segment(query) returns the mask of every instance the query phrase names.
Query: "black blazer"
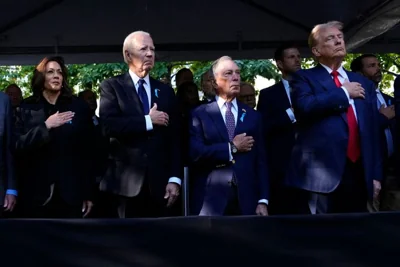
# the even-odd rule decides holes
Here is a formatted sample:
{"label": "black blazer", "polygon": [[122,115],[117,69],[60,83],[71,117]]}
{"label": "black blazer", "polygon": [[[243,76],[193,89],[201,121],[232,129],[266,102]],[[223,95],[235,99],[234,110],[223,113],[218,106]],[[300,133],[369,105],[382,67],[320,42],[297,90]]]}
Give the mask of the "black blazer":
{"label": "black blazer", "polygon": [[110,152],[108,169],[100,186],[101,190],[124,196],[131,197],[138,195],[146,176],[153,196],[162,199],[165,193],[165,187],[170,177],[182,177],[183,168],[181,162],[179,111],[175,95],[172,88],[156,80],[150,78],[151,98],[151,107],[157,102],[158,109],[167,113],[170,119],[168,126],[154,126],[153,130],[147,132],[145,118],[140,100],[130,75],[126,73],[103,81],[100,86],[101,91],[100,104],[100,116],[110,137]]}
{"label": "black blazer", "polygon": [[[18,163],[18,176],[20,180],[21,188],[20,196],[24,205],[42,205],[50,195],[50,185],[56,183],[63,200],[72,205],[78,205],[85,200],[91,200],[94,178],[92,174],[91,155],[90,149],[93,138],[93,126],[89,109],[84,101],[76,97],[59,97],[54,108],[42,97],[34,97],[25,98],[20,107],[19,117],[16,123],[16,152]],[[57,111],[61,112],[70,111],[75,112],[72,122],[50,130],[46,129],[45,120]]]}
{"label": "black blazer", "polygon": [[0,207],[2,210],[5,194],[7,189],[11,189],[16,190],[16,178],[14,174],[14,168],[12,152],[13,150],[12,132],[13,126],[13,113],[10,100],[8,96],[0,91],[0,157]]}
{"label": "black blazer", "polygon": [[[396,129],[396,122],[395,118],[389,120],[387,117],[382,114],[378,114],[380,115],[380,131],[381,139],[382,147],[381,145],[382,153],[382,158],[384,159],[385,163],[389,163],[389,161],[394,161],[394,154],[389,160],[388,155],[387,146],[387,142],[386,138],[385,131],[388,127],[391,132],[393,140],[394,149],[395,151],[395,146],[394,141],[395,143]],[[381,92],[382,95],[387,105],[387,106],[394,105],[395,103],[394,98],[388,95]]]}
{"label": "black blazer", "polygon": [[271,174],[271,181],[275,182],[276,179],[283,179],[285,171],[289,165],[291,154],[291,152],[295,142],[295,131],[296,123],[292,123],[286,111],[291,106],[282,81],[270,87],[260,91],[259,100],[257,109],[261,114],[263,120],[264,130],[264,138],[266,147],[268,164]]}

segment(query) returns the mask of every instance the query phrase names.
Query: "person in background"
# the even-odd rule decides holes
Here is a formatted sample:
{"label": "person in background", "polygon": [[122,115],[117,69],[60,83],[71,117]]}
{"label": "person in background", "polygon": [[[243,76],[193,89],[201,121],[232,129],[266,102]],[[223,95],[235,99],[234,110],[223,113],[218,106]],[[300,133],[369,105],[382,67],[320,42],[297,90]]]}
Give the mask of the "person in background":
{"label": "person in background", "polygon": [[182,84],[186,82],[193,82],[193,74],[191,70],[186,68],[182,68],[184,69],[180,69],[176,74],[176,87],[178,87]]}
{"label": "person in background", "polygon": [[382,79],[381,65],[378,58],[373,54],[364,54],[351,61],[351,70],[364,76],[375,84],[377,100],[377,107],[380,113],[379,122],[380,139],[383,162],[383,173],[382,188],[380,198],[373,203],[369,207],[371,211],[388,210],[393,210],[394,207],[399,205],[393,202],[393,194],[398,194],[398,188],[395,179],[395,156],[394,141],[393,137],[395,136],[395,113],[394,98],[382,92],[379,88],[379,84]]}
{"label": "person in background", "polygon": [[13,115],[13,119],[14,125],[18,118],[17,115],[21,101],[23,100],[23,97],[21,89],[15,84],[11,84],[6,87],[5,92],[10,98],[11,99]]}
{"label": "person in background", "polygon": [[[395,116],[396,123],[395,124],[395,131],[394,140],[395,150],[397,153],[395,154],[395,158],[396,162],[400,162],[400,153],[397,151],[400,151],[400,116]],[[394,94],[395,108],[395,112],[396,114],[400,114],[400,75],[399,75],[395,78],[394,83]],[[397,186],[400,187],[400,168],[396,167],[395,171]],[[398,206],[397,204],[396,210],[400,210],[400,195],[399,197],[398,195],[397,200]]]}
{"label": "person in background", "polygon": [[16,156],[18,167],[18,177],[20,185],[20,216],[26,218],[79,218],[86,217],[91,211],[93,205],[92,198],[92,189],[95,181],[91,171],[90,149],[93,138],[93,130],[90,110],[84,101],[74,96],[71,89],[68,85],[68,73],[62,57],[46,57],[35,68],[31,83],[33,95],[27,98],[21,103],[15,130],[16,139]]}
{"label": "person in background", "polygon": [[19,107],[20,104],[23,99],[23,97],[21,89],[15,84],[11,84],[7,86],[5,90],[5,93],[10,97],[13,109],[14,108]]}
{"label": "person in background", "polygon": [[254,109],[256,106],[256,91],[253,85],[247,82],[241,82],[240,85],[240,93],[238,97],[238,100],[245,104]]}
{"label": "person in background", "polygon": [[189,152],[189,133],[190,117],[191,111],[199,105],[200,105],[200,102],[197,85],[192,82],[186,82],[182,84],[177,88],[177,94],[176,94],[179,107],[180,107],[180,113],[182,117],[181,127],[182,131],[182,158],[185,166],[188,166],[189,158],[188,160]]}
{"label": "person in background", "polygon": [[94,130],[94,138],[92,144],[90,160],[92,161],[92,168],[93,174],[96,178],[96,182],[95,187],[93,190],[95,204],[92,212],[89,217],[102,218],[106,218],[111,216],[109,202],[106,197],[99,189],[100,183],[106,171],[108,162],[109,144],[109,138],[106,132],[106,130],[102,121],[95,113],[97,109],[97,98],[95,92],[89,89],[79,92],[78,97],[84,100],[88,105],[90,109]]}
{"label": "person in background", "polygon": [[270,183],[271,189],[269,210],[271,215],[298,213],[291,205],[296,196],[296,190],[291,190],[285,184],[285,176],[287,172],[296,136],[296,118],[293,110],[290,83],[292,74],[301,69],[301,56],[297,47],[291,43],[283,43],[275,52],[274,57],[276,64],[282,75],[281,81],[271,86],[260,91],[259,100],[257,109],[262,116],[264,128],[264,138],[266,146],[267,157],[270,174]]}
{"label": "person in background", "polygon": [[211,102],[215,100],[215,91],[212,84],[213,78],[212,70],[211,69],[202,74],[201,79],[201,88],[200,88],[203,93],[203,98],[201,102],[201,104],[207,103]]}

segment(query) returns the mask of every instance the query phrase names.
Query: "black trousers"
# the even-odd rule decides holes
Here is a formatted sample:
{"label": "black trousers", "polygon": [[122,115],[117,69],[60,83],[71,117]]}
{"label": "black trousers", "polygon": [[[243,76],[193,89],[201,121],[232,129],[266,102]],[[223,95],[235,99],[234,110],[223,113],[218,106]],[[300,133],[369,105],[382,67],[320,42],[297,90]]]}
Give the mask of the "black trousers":
{"label": "black trousers", "polygon": [[239,203],[237,186],[236,185],[235,183],[231,183],[230,191],[228,197],[228,202],[224,212],[224,216],[237,216],[242,215],[242,214]]}
{"label": "black trousers", "polygon": [[347,159],[344,173],[341,181],[337,188],[333,192],[325,194],[321,193],[308,193],[308,205],[309,209],[312,214],[341,213],[348,213],[367,212],[367,204],[368,198],[364,175],[363,167],[360,159],[354,163]]}
{"label": "black trousers", "polygon": [[171,216],[171,209],[166,207],[167,201],[156,197],[151,193],[149,185],[146,178],[143,184],[140,192],[137,196],[133,197],[128,197],[116,195],[111,195],[112,208],[114,212],[112,217],[121,218],[151,218],[164,217]]}
{"label": "black trousers", "polygon": [[274,178],[270,183],[270,193],[269,198],[268,211],[269,215],[281,215],[296,214],[297,210],[293,204],[298,201],[298,189],[293,188],[288,186],[284,184],[285,174],[283,173],[281,174],[275,174],[273,178]]}
{"label": "black trousers", "polygon": [[82,218],[83,215],[82,210],[82,203],[74,205],[67,203],[61,196],[57,186],[55,186],[51,200],[45,205],[31,205],[27,202],[30,200],[25,200],[25,202],[21,208],[20,213],[20,217],[25,218],[48,218],[52,219],[52,218],[56,219],[61,218]]}

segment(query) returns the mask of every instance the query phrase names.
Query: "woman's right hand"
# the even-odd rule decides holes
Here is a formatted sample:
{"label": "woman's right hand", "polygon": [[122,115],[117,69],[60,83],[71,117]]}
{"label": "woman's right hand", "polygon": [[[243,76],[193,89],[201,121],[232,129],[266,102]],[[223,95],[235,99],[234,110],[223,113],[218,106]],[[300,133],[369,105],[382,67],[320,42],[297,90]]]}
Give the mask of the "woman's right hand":
{"label": "woman's right hand", "polygon": [[58,112],[54,114],[49,117],[45,122],[47,129],[49,129],[56,128],[65,124],[66,123],[70,122],[74,116],[75,113],[70,111],[68,111],[60,113],[57,111]]}

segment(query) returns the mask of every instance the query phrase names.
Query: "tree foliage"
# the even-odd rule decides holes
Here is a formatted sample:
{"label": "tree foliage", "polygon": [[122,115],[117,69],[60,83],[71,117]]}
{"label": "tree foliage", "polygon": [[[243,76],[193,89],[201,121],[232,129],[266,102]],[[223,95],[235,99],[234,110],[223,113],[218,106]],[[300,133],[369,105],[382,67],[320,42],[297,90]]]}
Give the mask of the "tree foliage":
{"label": "tree foliage", "polygon": [[24,96],[26,96],[30,95],[30,90],[26,90],[31,87],[30,85],[33,74],[34,66],[0,66],[0,90],[3,91],[8,85],[12,84],[16,84],[20,87],[23,88]]}
{"label": "tree foliage", "polygon": [[[393,82],[397,75],[400,70],[400,59],[399,55],[391,53],[386,54],[376,54],[376,55],[381,63],[382,72],[383,76],[382,80],[379,86],[384,92],[389,94],[393,94],[393,90],[392,86]],[[350,71],[350,65],[352,61],[356,58],[362,54],[348,54],[345,59],[344,67]]]}
{"label": "tree foliage", "polygon": [[[128,70],[126,63],[111,63],[107,64],[90,64],[68,65],[69,77],[69,85],[74,88],[75,93],[85,89],[90,89],[97,92],[100,84],[104,79],[127,72]],[[156,63],[150,74],[153,78],[158,79],[166,78],[174,84],[175,75],[181,68],[188,68],[194,73],[194,81],[200,88],[201,75],[210,69],[212,61],[180,61],[178,62],[156,62]],[[280,73],[276,66],[272,60],[235,60],[241,69],[241,80],[254,84],[256,77],[261,76],[267,79],[273,79],[277,81],[281,78]],[[22,88],[25,96],[31,95],[30,82],[33,74],[34,66],[0,66],[0,90],[4,90],[10,83],[15,83]],[[396,54],[379,54],[378,57],[381,61],[384,77],[380,86],[385,91],[390,91],[395,76],[400,70],[400,56]],[[302,67],[305,69],[315,66],[316,62],[311,58],[306,58],[302,60]],[[351,61],[361,54],[348,54],[344,61],[344,67],[349,70]]]}

